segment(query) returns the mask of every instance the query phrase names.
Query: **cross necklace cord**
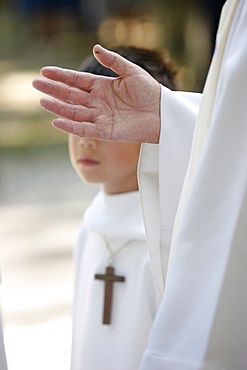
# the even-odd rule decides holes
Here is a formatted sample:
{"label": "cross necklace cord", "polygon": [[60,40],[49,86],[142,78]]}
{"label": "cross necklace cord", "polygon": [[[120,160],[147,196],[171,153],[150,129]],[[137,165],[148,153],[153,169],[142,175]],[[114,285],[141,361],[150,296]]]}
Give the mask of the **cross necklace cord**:
{"label": "cross necklace cord", "polygon": [[115,270],[113,266],[114,262],[114,258],[116,254],[117,254],[125,248],[130,242],[130,240],[125,243],[115,252],[113,252],[105,236],[102,235],[103,239],[104,239],[105,245],[109,252],[110,256],[108,262],[108,266],[106,266],[105,274],[95,274],[95,279],[97,280],[101,280],[105,282],[104,306],[103,317],[103,324],[109,325],[111,322],[112,300],[113,294],[113,283],[116,282],[124,282],[126,277],[122,276],[118,276],[114,274]]}

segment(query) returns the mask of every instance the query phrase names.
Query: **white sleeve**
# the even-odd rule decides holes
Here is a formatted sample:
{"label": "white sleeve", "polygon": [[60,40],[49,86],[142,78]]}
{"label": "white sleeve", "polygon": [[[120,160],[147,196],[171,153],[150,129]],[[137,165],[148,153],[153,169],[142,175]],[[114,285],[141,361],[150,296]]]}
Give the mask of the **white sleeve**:
{"label": "white sleeve", "polygon": [[[181,190],[189,158],[194,125],[201,97],[201,94],[178,92],[172,91],[162,86],[161,89],[161,117],[162,125],[160,139],[160,145],[150,144],[143,144],[140,157],[138,173],[141,199],[145,226],[152,265],[156,281],[161,296],[164,290],[164,283],[166,272],[166,265],[170,244],[174,220]],[[159,165],[159,156],[162,156],[162,161]],[[161,237],[162,239],[162,248],[161,245]]]}
{"label": "white sleeve", "polygon": [[201,94],[184,92],[174,92],[162,86],[161,103],[161,127],[159,151],[159,158],[161,158],[159,165],[159,187],[160,199],[161,229],[162,233],[161,238],[161,244],[167,247],[170,243],[176,213],[184,179],[189,161],[194,129],[201,99]]}

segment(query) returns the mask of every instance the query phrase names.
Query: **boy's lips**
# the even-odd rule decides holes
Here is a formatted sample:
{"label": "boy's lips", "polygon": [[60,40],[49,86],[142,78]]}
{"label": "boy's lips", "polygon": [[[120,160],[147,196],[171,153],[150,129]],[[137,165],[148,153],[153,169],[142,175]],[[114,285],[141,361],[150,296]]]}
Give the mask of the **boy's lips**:
{"label": "boy's lips", "polygon": [[77,163],[85,166],[89,166],[98,165],[100,162],[94,158],[90,156],[86,156],[79,158],[77,161]]}

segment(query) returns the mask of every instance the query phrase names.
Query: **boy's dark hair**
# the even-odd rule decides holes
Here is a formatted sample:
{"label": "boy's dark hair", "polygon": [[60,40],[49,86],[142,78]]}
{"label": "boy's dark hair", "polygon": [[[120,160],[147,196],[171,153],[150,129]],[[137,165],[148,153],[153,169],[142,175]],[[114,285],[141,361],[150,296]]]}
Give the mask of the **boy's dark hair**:
{"label": "boy's dark hair", "polygon": [[[127,47],[118,47],[111,49],[117,53],[139,66],[145,70],[160,83],[165,86],[173,90],[177,90],[179,87],[179,70],[174,61],[170,57],[168,51],[165,49],[161,51],[154,50],[142,48],[132,47],[133,46]],[[90,57],[84,61],[78,70],[84,72],[88,72],[93,74],[114,77],[118,76],[111,70],[101,65],[94,57]]]}

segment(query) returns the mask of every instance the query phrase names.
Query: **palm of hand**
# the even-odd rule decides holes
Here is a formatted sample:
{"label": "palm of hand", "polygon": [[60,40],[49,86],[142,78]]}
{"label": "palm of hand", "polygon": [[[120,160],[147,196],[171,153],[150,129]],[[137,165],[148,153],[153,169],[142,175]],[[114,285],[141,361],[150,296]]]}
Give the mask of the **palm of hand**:
{"label": "palm of hand", "polygon": [[104,140],[122,141],[131,142],[158,142],[159,138],[159,111],[160,87],[157,81],[151,77],[148,73],[137,66],[110,52],[106,52],[102,57],[108,57],[109,66],[121,77],[117,78],[112,78],[72,71],[54,67],[45,67],[42,71],[42,75],[46,78],[34,80],[33,84],[35,88],[57,99],[55,101],[48,98],[41,99],[41,106],[45,109],[61,117],[54,120],[53,125],[62,130],[79,136],[92,137]]}
{"label": "palm of hand", "polygon": [[[155,83],[156,92],[152,87],[153,79],[149,82],[150,76],[145,73],[141,73],[124,78],[111,79],[107,78],[97,79],[93,85],[90,95],[87,100],[87,106],[90,107],[91,114],[90,121],[94,123],[100,139],[107,140],[141,142],[145,141],[152,142],[153,131],[159,117],[159,89]],[[80,132],[78,136],[82,136]]]}

